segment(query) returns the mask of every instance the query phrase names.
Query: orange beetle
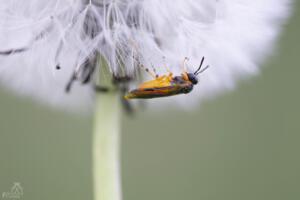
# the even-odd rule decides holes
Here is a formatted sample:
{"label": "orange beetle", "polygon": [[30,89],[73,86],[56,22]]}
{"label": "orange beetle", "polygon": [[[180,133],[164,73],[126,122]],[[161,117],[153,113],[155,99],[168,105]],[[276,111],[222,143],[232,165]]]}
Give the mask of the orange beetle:
{"label": "orange beetle", "polygon": [[124,97],[126,99],[148,99],[153,98],[166,97],[181,94],[185,94],[189,93],[193,90],[193,86],[197,84],[198,80],[197,76],[201,73],[205,71],[209,66],[207,66],[201,70],[204,60],[203,56],[199,67],[194,73],[190,73],[186,72],[185,63],[187,59],[186,57],[183,64],[183,73],[179,76],[173,76],[173,73],[170,72],[170,69],[168,75],[159,76],[151,72],[146,68],[145,70],[151,74],[155,79],[153,80],[142,83],[138,88],[131,91],[127,93]]}

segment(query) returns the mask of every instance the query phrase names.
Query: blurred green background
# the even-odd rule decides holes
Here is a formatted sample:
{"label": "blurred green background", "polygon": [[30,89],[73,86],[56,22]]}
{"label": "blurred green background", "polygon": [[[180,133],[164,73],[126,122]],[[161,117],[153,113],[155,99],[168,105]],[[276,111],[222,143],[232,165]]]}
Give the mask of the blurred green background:
{"label": "blurred green background", "polygon": [[[123,192],[125,200],[149,200],[158,199],[171,200],[194,199],[217,200],[300,200],[300,96],[299,91],[300,77],[299,55],[300,49],[300,14],[297,9],[281,37],[279,50],[271,60],[267,61],[260,76],[240,83],[238,89],[205,103],[201,107],[190,113],[174,112],[165,114],[143,113],[134,119],[123,119],[122,162]],[[76,200],[92,200],[91,148],[92,133],[92,118],[72,115],[50,110],[23,99],[18,98],[0,90],[0,193],[9,191],[14,182],[20,182],[24,190],[23,200],[62,200],[69,199]],[[296,6],[300,8],[299,1]]]}

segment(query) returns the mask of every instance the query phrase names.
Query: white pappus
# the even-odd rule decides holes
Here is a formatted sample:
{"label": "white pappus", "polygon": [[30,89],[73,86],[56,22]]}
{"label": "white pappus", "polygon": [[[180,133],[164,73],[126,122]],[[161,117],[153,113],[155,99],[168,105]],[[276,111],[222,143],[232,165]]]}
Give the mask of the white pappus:
{"label": "white pappus", "polygon": [[[194,98],[189,98],[185,95],[171,98],[185,105],[187,101],[197,102],[204,98],[234,87],[237,80],[249,75],[256,74],[262,61],[270,52],[281,27],[289,15],[291,0],[140,0],[25,0],[0,0],[0,82],[20,93],[39,99],[54,105],[84,108],[93,101],[93,80],[85,85],[79,84],[93,78],[88,76],[90,68],[84,66],[88,64],[95,67],[95,55],[100,54],[108,62],[111,73],[118,75],[136,76],[138,68],[134,55],[146,66],[154,65],[159,73],[166,73],[163,67],[164,61],[176,75],[181,72],[181,63],[186,56],[190,59],[188,65],[191,72],[196,70],[202,57],[206,58],[205,62],[211,66],[200,79],[200,83],[191,94]],[[75,71],[80,80],[74,82],[71,92],[66,93],[65,88]],[[168,98],[160,101],[169,101]]]}

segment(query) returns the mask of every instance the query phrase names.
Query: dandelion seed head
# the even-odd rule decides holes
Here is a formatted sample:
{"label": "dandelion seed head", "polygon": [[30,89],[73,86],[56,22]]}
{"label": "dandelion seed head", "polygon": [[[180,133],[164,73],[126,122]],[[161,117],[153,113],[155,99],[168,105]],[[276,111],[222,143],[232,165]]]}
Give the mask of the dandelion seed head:
{"label": "dandelion seed head", "polygon": [[[92,64],[96,55],[100,54],[108,64],[110,72],[117,75],[137,76],[138,67],[136,57],[144,66],[155,66],[158,74],[166,73],[165,64],[169,67],[172,72],[179,75],[182,71],[182,62],[185,57],[189,57],[188,68],[192,73],[198,68],[201,58],[205,56],[205,62],[211,66],[200,78],[200,82],[191,94],[193,98],[184,95],[172,98],[172,102],[176,101],[180,104],[184,104],[188,101],[194,101],[194,103],[223,91],[233,89],[239,79],[258,73],[263,60],[270,54],[282,26],[289,15],[291,0],[278,1],[274,0],[238,0],[234,1],[224,0],[113,0],[60,0],[48,1],[44,0],[10,1],[0,0],[0,81],[4,84],[18,92],[55,105],[85,108],[93,102],[93,79],[88,85],[75,82],[70,93],[65,93],[65,87],[74,72],[85,78],[87,61]],[[170,101],[170,99],[161,100],[157,101]]]}

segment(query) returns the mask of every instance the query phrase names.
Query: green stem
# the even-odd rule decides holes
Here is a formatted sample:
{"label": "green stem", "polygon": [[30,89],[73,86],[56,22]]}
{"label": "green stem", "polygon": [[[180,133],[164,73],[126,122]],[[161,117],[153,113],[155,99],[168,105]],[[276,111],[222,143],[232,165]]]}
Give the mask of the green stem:
{"label": "green stem", "polygon": [[[120,163],[119,155],[120,137],[120,101],[119,96],[117,92],[111,92],[107,93],[98,93],[96,99],[96,106],[94,122],[93,154],[93,162],[94,190],[94,200],[121,200],[122,198],[121,192]],[[100,82],[103,84],[103,81]]]}

